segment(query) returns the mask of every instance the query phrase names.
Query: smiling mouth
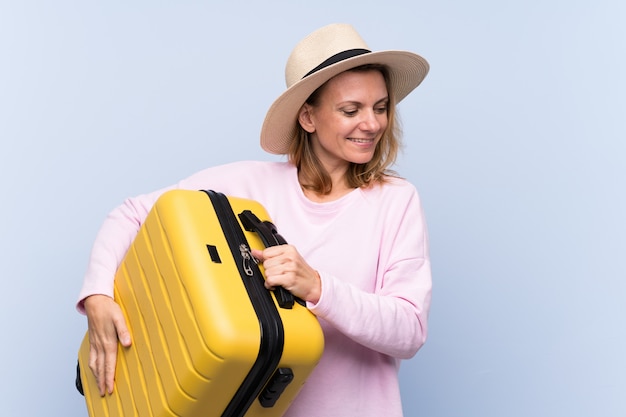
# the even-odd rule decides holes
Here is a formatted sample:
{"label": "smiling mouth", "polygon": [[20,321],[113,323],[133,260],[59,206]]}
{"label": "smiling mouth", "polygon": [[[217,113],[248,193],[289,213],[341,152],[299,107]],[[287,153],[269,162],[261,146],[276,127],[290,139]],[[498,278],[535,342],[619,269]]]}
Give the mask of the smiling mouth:
{"label": "smiling mouth", "polygon": [[348,138],[348,140],[357,143],[370,143],[374,142],[374,139],[368,139],[352,138]]}

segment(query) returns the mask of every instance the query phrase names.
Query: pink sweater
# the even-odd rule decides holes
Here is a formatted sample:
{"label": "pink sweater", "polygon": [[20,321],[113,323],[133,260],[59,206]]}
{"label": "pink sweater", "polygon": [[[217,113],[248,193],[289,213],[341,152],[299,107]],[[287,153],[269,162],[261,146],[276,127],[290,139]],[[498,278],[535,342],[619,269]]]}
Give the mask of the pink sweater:
{"label": "pink sweater", "polygon": [[[393,179],[383,186],[356,190],[333,202],[316,204],[305,197],[298,184],[296,169],[288,163],[274,162],[239,162],[203,170],[171,187],[129,199],[109,214],[96,238],[79,300],[93,294],[106,294],[112,296],[114,274],[141,224],[158,196],[168,188],[212,189],[229,195],[257,200],[266,208],[282,236],[299,251],[311,266],[319,271],[322,283],[322,296],[317,304],[307,306],[319,319],[325,334],[325,349],[322,359],[285,416],[312,417],[361,417],[402,416],[398,376],[400,360],[413,357],[426,340],[427,318],[431,295],[431,275],[425,219],[416,189],[405,180]],[[77,308],[84,313],[81,300]]]}

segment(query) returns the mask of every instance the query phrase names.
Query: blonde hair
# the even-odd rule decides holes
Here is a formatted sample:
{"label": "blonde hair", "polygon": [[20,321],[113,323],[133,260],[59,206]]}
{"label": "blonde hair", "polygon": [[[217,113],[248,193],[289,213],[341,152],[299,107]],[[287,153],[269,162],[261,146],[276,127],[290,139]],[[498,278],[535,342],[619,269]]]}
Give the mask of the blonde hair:
{"label": "blonde hair", "polygon": [[[401,146],[401,128],[396,112],[395,100],[390,86],[388,69],[383,65],[375,64],[368,64],[348,70],[357,72],[378,71],[383,75],[387,89],[389,101],[387,108],[388,125],[376,147],[372,160],[363,164],[351,163],[346,174],[346,179],[349,186],[355,188],[366,187],[376,184],[384,183],[389,176],[398,177],[397,173],[389,168],[395,163]],[[296,120],[297,130],[291,143],[288,155],[289,161],[298,168],[299,177],[303,187],[317,193],[325,195],[330,193],[332,189],[332,180],[313,151],[309,137],[309,133],[302,128]],[[319,98],[320,92],[326,84],[320,87],[307,99],[306,103],[314,106]]]}

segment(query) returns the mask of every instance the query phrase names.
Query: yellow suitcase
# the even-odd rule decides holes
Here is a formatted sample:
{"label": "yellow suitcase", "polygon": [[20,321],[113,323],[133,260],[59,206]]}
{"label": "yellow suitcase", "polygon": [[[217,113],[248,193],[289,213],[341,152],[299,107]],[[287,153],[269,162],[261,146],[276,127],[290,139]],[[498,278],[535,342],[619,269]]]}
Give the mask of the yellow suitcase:
{"label": "yellow suitcase", "polygon": [[88,367],[89,345],[87,334],[79,349],[77,386],[84,395],[90,417],[239,417],[282,416],[321,357],[324,341],[318,321],[299,301],[282,289],[272,292],[264,288],[262,266],[255,264],[249,249],[284,243],[263,207],[256,201],[230,197],[211,191],[171,190],[160,197],[146,219],[115,277],[115,298],[123,310],[133,337],[131,348],[119,348],[114,394],[100,397],[94,376]]}

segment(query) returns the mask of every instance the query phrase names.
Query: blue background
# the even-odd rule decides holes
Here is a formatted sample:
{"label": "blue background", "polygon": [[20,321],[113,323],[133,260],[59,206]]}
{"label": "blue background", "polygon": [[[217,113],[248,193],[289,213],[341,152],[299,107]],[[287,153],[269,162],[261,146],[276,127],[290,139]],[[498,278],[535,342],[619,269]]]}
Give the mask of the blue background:
{"label": "blue background", "polygon": [[82,398],[73,387],[76,353],[87,323],[74,309],[93,238],[107,212],[128,196],[163,187],[204,167],[241,159],[278,159],[259,150],[258,132],[267,107],[283,89],[284,62],[295,43],[312,30],[331,22],[352,22],[373,49],[408,49],[424,55],[432,65],[429,77],[400,107],[407,147],[396,168],[420,189],[429,222],[435,287],[428,342],[415,358],[404,363],[400,374],[406,415],[439,417],[588,416],[626,416],[626,220],[626,84],[626,3],[616,0],[477,1],[266,1],[6,1],[0,1],[0,234],[2,361],[0,388],[2,416],[87,416]]}

